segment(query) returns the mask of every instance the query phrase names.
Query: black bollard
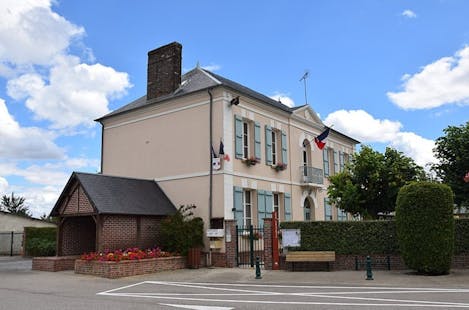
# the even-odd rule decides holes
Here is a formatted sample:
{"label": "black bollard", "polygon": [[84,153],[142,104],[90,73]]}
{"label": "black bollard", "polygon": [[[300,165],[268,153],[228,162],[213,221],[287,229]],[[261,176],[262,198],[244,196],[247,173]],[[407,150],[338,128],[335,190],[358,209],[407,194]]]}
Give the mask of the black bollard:
{"label": "black bollard", "polygon": [[256,257],[255,270],[256,275],[255,279],[262,279],[261,275],[260,264],[260,260],[259,256]]}
{"label": "black bollard", "polygon": [[367,256],[366,259],[366,280],[373,280],[373,276],[372,269],[371,260],[370,256]]}

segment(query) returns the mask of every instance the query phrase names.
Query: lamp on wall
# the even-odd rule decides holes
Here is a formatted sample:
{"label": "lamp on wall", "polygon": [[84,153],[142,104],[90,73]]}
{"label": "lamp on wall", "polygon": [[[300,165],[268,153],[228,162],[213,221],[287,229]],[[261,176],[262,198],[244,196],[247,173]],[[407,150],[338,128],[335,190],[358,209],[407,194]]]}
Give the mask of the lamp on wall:
{"label": "lamp on wall", "polygon": [[232,99],[231,98],[230,105],[238,105],[239,103],[239,96],[236,97]]}

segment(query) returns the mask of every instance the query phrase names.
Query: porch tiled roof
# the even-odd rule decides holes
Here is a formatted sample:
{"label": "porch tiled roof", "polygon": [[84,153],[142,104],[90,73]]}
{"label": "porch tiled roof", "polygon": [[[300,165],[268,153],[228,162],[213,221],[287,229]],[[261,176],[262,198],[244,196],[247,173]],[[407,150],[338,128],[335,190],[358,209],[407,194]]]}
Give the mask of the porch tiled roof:
{"label": "porch tiled roof", "polygon": [[176,208],[159,186],[155,181],[151,180],[138,179],[86,173],[74,172],[70,178],[62,193],[51,212],[51,216],[58,216],[60,207],[76,181],[81,185],[85,193],[98,214],[114,214],[137,215],[149,215],[160,216],[172,214],[176,213]]}

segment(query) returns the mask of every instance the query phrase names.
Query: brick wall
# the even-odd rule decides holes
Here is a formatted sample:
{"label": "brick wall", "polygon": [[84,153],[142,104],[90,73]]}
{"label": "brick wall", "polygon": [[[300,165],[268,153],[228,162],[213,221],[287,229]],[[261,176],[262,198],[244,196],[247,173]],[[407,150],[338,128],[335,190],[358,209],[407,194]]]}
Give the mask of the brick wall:
{"label": "brick wall", "polygon": [[264,268],[267,270],[271,270],[273,261],[272,254],[272,218],[264,218],[264,234],[263,238],[264,244]]}
{"label": "brick wall", "polygon": [[99,276],[107,278],[117,278],[138,275],[158,272],[160,271],[181,269],[186,268],[186,257],[166,257],[164,258],[158,258],[138,260],[131,261],[111,262],[90,261],[78,260],[75,261],[75,273],[82,274],[86,274]]}
{"label": "brick wall", "polygon": [[137,217],[133,216],[117,215],[106,215],[102,217],[102,221],[99,246],[99,251],[123,249],[131,247],[135,247],[138,245],[137,232]]}
{"label": "brick wall", "polygon": [[[229,268],[232,268],[237,266],[236,257],[236,250],[237,252],[236,245],[237,236],[236,225],[236,221],[234,220],[225,220],[225,229],[227,232],[228,230],[231,235],[231,240],[232,241],[228,242],[225,237],[225,254],[226,254],[225,258],[226,262],[225,261],[225,266]],[[213,264],[213,260],[212,258],[212,262]]]}
{"label": "brick wall", "polygon": [[140,219],[140,229],[139,242],[138,247],[143,249],[148,248],[152,248],[156,246],[160,246],[159,241],[160,226],[163,219],[162,217],[158,217],[142,216]]}
{"label": "brick wall", "polygon": [[95,251],[96,247],[96,226],[94,220],[89,216],[84,217],[72,217],[66,218],[60,228],[59,234],[61,234],[61,248],[58,252],[60,256],[79,255],[86,252]]}
{"label": "brick wall", "polygon": [[56,257],[34,257],[32,261],[32,270],[45,271],[55,272],[59,271],[68,270],[74,270],[75,260],[79,258],[79,256],[63,256],[59,257],[55,256]]}

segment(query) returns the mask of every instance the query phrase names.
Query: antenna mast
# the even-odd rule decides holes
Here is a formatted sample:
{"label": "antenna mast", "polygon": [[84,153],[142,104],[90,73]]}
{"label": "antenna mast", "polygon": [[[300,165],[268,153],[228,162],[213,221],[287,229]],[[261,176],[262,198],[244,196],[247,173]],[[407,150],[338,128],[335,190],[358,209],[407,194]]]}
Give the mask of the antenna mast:
{"label": "antenna mast", "polygon": [[307,99],[307,89],[306,80],[309,76],[309,71],[307,70],[305,70],[305,72],[301,79],[298,81],[304,81],[304,85],[305,99],[305,104],[308,104]]}

